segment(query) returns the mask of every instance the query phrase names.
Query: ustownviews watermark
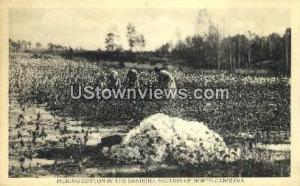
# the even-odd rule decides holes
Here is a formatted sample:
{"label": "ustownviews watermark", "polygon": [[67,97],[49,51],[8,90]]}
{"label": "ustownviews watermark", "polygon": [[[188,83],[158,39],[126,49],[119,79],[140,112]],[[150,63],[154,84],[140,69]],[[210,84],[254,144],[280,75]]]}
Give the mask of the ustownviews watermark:
{"label": "ustownviews watermark", "polygon": [[229,90],[224,88],[209,88],[183,89],[185,88],[179,89],[173,89],[147,88],[139,89],[141,88],[133,89],[124,89],[120,88],[116,89],[110,89],[106,88],[102,89],[98,86],[96,87],[90,86],[72,85],[70,91],[71,95],[71,99],[85,99],[89,100],[94,99],[111,100],[109,99],[130,100],[132,99],[135,100],[139,99],[144,100],[151,100],[174,99],[194,99],[199,100],[203,99],[210,100],[215,99],[220,100],[225,99],[229,99]]}

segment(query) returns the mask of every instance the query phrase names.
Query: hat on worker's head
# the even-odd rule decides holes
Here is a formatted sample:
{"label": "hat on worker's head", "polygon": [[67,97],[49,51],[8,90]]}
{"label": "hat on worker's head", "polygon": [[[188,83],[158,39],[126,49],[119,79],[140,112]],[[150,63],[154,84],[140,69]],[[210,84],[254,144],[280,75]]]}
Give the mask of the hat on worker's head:
{"label": "hat on worker's head", "polygon": [[154,72],[159,73],[161,69],[159,67],[155,67],[154,70]]}

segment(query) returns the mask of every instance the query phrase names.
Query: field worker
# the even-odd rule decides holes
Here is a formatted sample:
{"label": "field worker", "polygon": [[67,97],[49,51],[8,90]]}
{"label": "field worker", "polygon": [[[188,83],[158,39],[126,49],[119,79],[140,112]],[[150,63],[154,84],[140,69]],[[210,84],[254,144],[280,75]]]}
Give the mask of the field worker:
{"label": "field worker", "polygon": [[176,89],[176,85],[175,80],[172,74],[166,70],[161,70],[160,68],[156,67],[155,66],[154,71],[156,75],[156,80],[158,88],[165,89]]}
{"label": "field worker", "polygon": [[133,69],[130,69],[127,74],[124,84],[125,84],[126,88],[131,89],[138,88],[139,86],[138,74],[137,70]]}
{"label": "field worker", "polygon": [[117,89],[121,87],[121,83],[118,76],[118,72],[114,70],[112,70],[110,74],[107,78],[107,88],[110,89]]}

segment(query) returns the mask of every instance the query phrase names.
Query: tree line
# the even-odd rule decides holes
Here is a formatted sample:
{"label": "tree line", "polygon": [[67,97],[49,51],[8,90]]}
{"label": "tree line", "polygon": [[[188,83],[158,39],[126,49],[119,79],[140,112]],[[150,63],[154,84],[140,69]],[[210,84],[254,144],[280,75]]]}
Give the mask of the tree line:
{"label": "tree line", "polygon": [[174,59],[181,59],[188,65],[198,68],[226,70],[234,73],[237,69],[264,68],[285,73],[290,72],[291,56],[291,29],[287,28],[285,32],[282,36],[277,33],[273,33],[267,36],[259,36],[249,31],[248,35],[240,34],[223,37],[214,25],[210,25],[209,31],[207,35],[202,36],[198,34],[186,37],[184,40],[180,40],[174,45],[170,42],[164,44],[156,51],[163,56],[168,56]]}
{"label": "tree line", "polygon": [[38,42],[34,43],[30,41],[22,40],[14,40],[10,38],[9,41],[9,50],[13,52],[32,51],[36,52],[37,51],[46,51],[50,52],[61,51],[81,51],[85,50],[83,48],[79,46],[74,48],[70,46],[66,46],[59,44],[58,44],[51,42],[47,43],[47,45],[43,46],[41,42]]}
{"label": "tree line", "polygon": [[[104,40],[105,50],[98,49],[99,55],[94,52],[89,53],[89,57],[95,59],[100,59],[104,57],[109,60],[110,59],[121,61],[131,61],[135,62],[141,60],[150,62],[159,58],[163,62],[169,61],[177,64],[179,63],[196,68],[224,70],[234,73],[240,69],[266,69],[279,73],[290,74],[291,64],[291,28],[287,28],[283,34],[276,33],[272,33],[266,36],[260,36],[249,30],[247,34],[224,35],[224,30],[212,21],[206,10],[200,10],[196,18],[197,23],[199,28],[205,28],[206,31],[196,33],[174,43],[170,42],[163,44],[154,51],[144,51],[146,44],[146,40],[143,34],[138,32],[136,28],[132,23],[128,23],[126,37],[129,50],[125,50],[120,43],[120,36],[113,32],[108,32]],[[9,47],[11,51],[42,50],[50,52],[56,52],[56,51],[73,54],[77,51],[81,51],[81,55],[84,55],[85,50],[81,47],[74,48],[57,44],[51,42],[44,46],[39,42],[33,44],[29,41],[21,40],[15,41],[9,38]],[[90,55],[96,55],[95,57]]]}
{"label": "tree line", "polygon": [[[197,20],[200,27],[207,27],[207,31],[202,34],[198,33],[192,36],[188,36],[184,40],[180,40],[174,44],[171,42],[167,42],[154,51],[155,57],[169,58],[169,61],[182,61],[183,64],[197,68],[225,70],[233,73],[240,69],[267,69],[275,72],[289,74],[290,72],[291,58],[291,28],[287,28],[283,34],[276,33],[272,33],[267,36],[260,36],[250,31],[246,34],[240,34],[224,36],[222,28],[219,27],[211,21],[205,11],[200,11]],[[127,39],[130,50],[139,53],[139,55],[145,55],[145,52],[141,52],[145,46],[146,42],[144,36],[141,34],[137,34],[135,26],[130,22],[127,27]],[[106,36],[105,45],[106,51],[114,52],[112,51],[123,52],[123,47],[119,44],[116,41],[119,36],[110,31]],[[201,24],[205,21],[205,25]]]}
{"label": "tree line", "polygon": [[38,42],[34,44],[30,41],[22,40],[18,40],[16,41],[12,39],[9,39],[9,47],[10,51],[22,51],[34,48],[39,49],[43,46],[42,45],[40,42]]}
{"label": "tree line", "polygon": [[246,34],[224,35],[224,30],[212,21],[206,10],[199,10],[196,20],[198,28],[203,30],[191,36],[186,37],[184,40],[180,40],[174,44],[170,42],[164,44],[156,50],[160,55],[169,57],[173,60],[182,60],[187,65],[197,68],[224,70],[234,72],[240,69],[266,69],[280,73],[290,74],[291,64],[291,28],[287,28],[283,34],[276,33],[272,33],[267,36],[260,36],[250,31]]}

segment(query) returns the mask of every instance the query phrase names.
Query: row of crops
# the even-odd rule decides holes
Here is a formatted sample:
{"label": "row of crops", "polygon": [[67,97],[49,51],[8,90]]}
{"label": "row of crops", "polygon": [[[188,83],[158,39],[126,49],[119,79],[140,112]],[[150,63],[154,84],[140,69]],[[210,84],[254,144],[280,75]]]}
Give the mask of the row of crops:
{"label": "row of crops", "polygon": [[[178,88],[183,88],[192,90],[196,88],[227,88],[229,92],[229,99],[207,100],[183,99],[161,100],[75,100],[71,99],[70,89],[71,85],[86,85],[106,87],[107,78],[111,70],[117,70],[121,82],[125,78],[129,68],[120,68],[107,65],[103,63],[92,63],[84,60],[66,59],[56,56],[49,56],[45,58],[34,58],[29,54],[10,54],[10,75],[9,79],[10,103],[10,173],[13,177],[39,175],[72,175],[76,174],[89,176],[97,174],[107,176],[103,167],[110,167],[115,171],[125,169],[129,171],[139,169],[139,164],[168,163],[175,165],[197,164],[202,172],[192,172],[196,169],[187,169],[184,175],[229,175],[233,176],[244,175],[252,176],[289,175],[289,150],[280,152],[268,149],[268,145],[275,145],[279,143],[289,143],[290,131],[290,86],[289,79],[285,77],[255,76],[228,74],[205,74],[193,69],[185,70],[175,67],[170,70],[174,77]],[[151,69],[141,66],[137,69],[141,88],[149,88],[154,82],[154,75]],[[100,142],[102,137],[117,134],[125,136],[124,143],[110,148],[97,146]],[[172,176],[177,175],[182,176],[184,167],[176,168],[168,167],[168,171],[158,170],[151,172],[146,171],[145,175],[160,175],[168,173]],[[123,115],[110,109],[116,107],[124,109]],[[133,176],[141,175],[144,169],[140,169],[137,174],[133,172]],[[123,164],[134,164],[129,169]]]}
{"label": "row of crops", "polygon": [[[72,100],[70,97],[70,87],[75,84],[80,85],[87,85],[105,87],[105,83],[108,75],[112,69],[118,71],[121,80],[125,78],[128,68],[118,68],[105,66],[95,63],[90,63],[83,60],[79,61],[69,60],[54,56],[46,59],[40,58],[34,59],[27,55],[12,55],[10,59],[10,96],[16,96],[21,104],[46,103],[49,108],[64,116],[71,116],[89,121],[114,120],[118,118],[122,118],[118,113],[110,115],[110,119],[103,111],[103,107],[118,106],[118,107],[127,108],[129,112],[127,118],[139,121],[148,116],[158,112],[187,119],[203,121],[215,130],[228,133],[238,131],[262,133],[266,131],[289,131],[290,115],[290,88],[289,79],[285,77],[269,77],[241,76],[230,74],[205,74],[201,73],[196,70],[187,73],[178,69],[172,70],[178,88],[194,89],[197,88],[227,88],[230,94],[229,99],[223,100],[174,100],[170,102],[141,100],[134,101],[130,100]],[[148,70],[139,69],[139,79],[141,88],[146,88],[150,86],[154,80],[152,71]],[[264,140],[273,140],[273,137],[268,136]]]}

